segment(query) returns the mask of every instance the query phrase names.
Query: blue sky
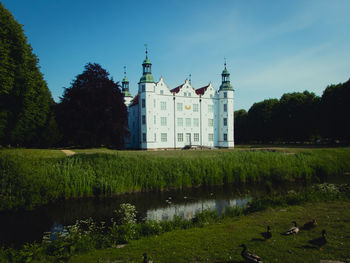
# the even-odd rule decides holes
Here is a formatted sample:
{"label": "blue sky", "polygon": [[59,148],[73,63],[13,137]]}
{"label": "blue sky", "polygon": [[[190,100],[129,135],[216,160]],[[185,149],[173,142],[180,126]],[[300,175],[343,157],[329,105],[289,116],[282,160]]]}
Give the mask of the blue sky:
{"label": "blue sky", "polygon": [[123,67],[127,66],[127,75],[130,81],[131,93],[135,95],[142,70],[142,62],[144,58],[144,43],[148,44],[153,76],[157,81],[161,75],[171,89],[179,85],[191,74],[193,87],[199,88],[212,82],[217,89],[220,85],[224,59],[231,74],[231,82],[235,90],[235,110],[243,108],[247,110],[256,102],[271,98],[280,98],[283,93],[308,90],[320,95],[328,84],[344,82],[350,78],[350,0],[264,1],[241,1],[169,0],[165,1],[69,0],[52,1],[48,0],[0,0],[4,5],[24,27],[25,34],[40,60],[41,70],[56,101],[63,95],[63,87],[69,87],[73,79],[84,70],[84,65],[89,62],[98,63],[110,73],[114,80],[121,80],[123,76]]}

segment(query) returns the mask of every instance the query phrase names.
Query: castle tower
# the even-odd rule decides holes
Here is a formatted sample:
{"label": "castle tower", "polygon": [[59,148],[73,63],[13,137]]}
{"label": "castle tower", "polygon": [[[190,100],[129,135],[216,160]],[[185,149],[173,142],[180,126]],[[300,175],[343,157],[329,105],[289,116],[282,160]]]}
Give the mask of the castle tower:
{"label": "castle tower", "polygon": [[122,93],[124,96],[124,102],[126,106],[130,106],[129,105],[133,98],[130,93],[129,88],[129,81],[127,77],[126,76],[126,67],[124,67],[124,77],[122,81]]}
{"label": "castle tower", "polygon": [[140,148],[143,149],[152,148],[153,144],[154,146],[155,139],[154,137],[155,129],[154,125],[151,125],[154,117],[153,115],[157,112],[153,111],[154,106],[152,102],[154,98],[155,83],[151,71],[151,67],[152,65],[148,57],[148,51],[146,45],[146,57],[142,64],[143,70],[143,74],[139,82],[139,101],[140,123]]}
{"label": "castle tower", "polygon": [[218,94],[219,102],[218,131],[219,131],[218,138],[218,146],[227,148],[228,147],[234,147],[234,102],[233,104],[234,96],[234,91],[230,83],[230,74],[226,67],[226,60],[224,64],[224,69],[222,72],[222,83],[219,89]]}

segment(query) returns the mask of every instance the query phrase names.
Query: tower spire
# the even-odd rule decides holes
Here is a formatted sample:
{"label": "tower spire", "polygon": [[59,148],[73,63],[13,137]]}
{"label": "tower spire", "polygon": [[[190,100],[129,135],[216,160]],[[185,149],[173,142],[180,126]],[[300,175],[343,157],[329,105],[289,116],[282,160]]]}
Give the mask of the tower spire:
{"label": "tower spire", "polygon": [[151,67],[152,65],[148,57],[148,45],[146,44],[144,44],[146,51],[145,49],[146,56],[145,60],[144,60],[142,65],[143,67],[143,74],[140,80],[140,83],[154,83],[154,79],[151,72]]}
{"label": "tower spire", "polygon": [[122,93],[123,93],[125,97],[132,97],[129,90],[129,81],[127,77],[126,76],[126,66],[124,66],[124,77],[122,81]]}
{"label": "tower spire", "polygon": [[146,59],[148,59],[148,45],[146,44],[144,44],[145,47]]}
{"label": "tower spire", "polygon": [[232,90],[232,87],[230,83],[230,74],[228,70],[227,69],[226,58],[224,58],[224,71],[223,69],[221,76],[222,74],[222,83],[220,87],[220,90]]}

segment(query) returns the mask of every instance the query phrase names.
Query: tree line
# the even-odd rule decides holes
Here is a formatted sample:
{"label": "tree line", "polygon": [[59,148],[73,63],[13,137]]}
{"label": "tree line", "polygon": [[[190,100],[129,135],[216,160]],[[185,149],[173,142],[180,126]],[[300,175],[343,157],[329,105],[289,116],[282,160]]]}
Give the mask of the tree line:
{"label": "tree line", "polygon": [[268,99],[260,102],[254,103],[248,111],[240,110],[234,112],[235,124],[235,137],[236,143],[291,143],[316,142],[333,143],[335,142],[350,143],[350,127],[349,123],[350,109],[350,78],[347,82],[335,85],[328,86],[323,92],[321,97],[307,91],[290,93],[283,94],[280,99]]}

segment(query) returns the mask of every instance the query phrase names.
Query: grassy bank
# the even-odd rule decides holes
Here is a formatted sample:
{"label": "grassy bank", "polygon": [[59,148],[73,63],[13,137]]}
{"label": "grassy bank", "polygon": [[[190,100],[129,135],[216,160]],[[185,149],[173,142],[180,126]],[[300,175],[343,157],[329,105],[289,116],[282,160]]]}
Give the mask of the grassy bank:
{"label": "grassy bank", "polygon": [[105,153],[94,153],[102,150],[78,150],[82,153],[66,158],[60,151],[38,150],[0,150],[0,210],[11,210],[19,208],[31,209],[36,206],[61,199],[89,196],[108,196],[128,192],[160,190],[205,185],[218,185],[228,183],[270,183],[286,181],[305,180],[341,175],[350,170],[350,148],[335,148],[331,149],[306,149],[290,151],[245,150],[191,151],[162,151],[158,152],[122,151],[103,150]]}
{"label": "grassy bank", "polygon": [[[176,230],[162,235],[145,238],[131,242],[123,248],[113,248],[102,250],[97,250],[90,253],[72,257],[69,261],[73,263],[84,262],[142,262],[142,253],[146,252],[154,262],[233,262],[244,262],[240,254],[241,250],[239,246],[243,243],[247,245],[248,249],[261,256],[264,262],[318,262],[323,259],[341,260],[345,262],[350,262],[350,223],[350,202],[330,202],[311,203],[300,206],[292,206],[285,208],[271,208],[262,212],[258,212],[234,219],[228,218],[217,224],[211,224],[203,227],[186,230]],[[319,225],[312,231],[301,231],[296,237],[279,235],[290,227],[293,220],[302,224],[314,218],[318,219]],[[321,230],[326,228],[329,242],[322,251],[311,247],[310,240],[320,237]],[[267,224],[271,226],[273,234],[271,242],[263,242],[260,233],[266,231]]]}
{"label": "grassy bank", "polygon": [[[241,262],[239,245],[245,243],[249,249],[262,256],[265,262],[317,262],[322,259],[350,260],[350,227],[348,223],[350,219],[350,185],[341,185],[321,184],[313,187],[312,191],[304,192],[291,192],[285,195],[270,197],[254,200],[245,208],[228,208],[223,216],[219,216],[213,211],[204,211],[198,214],[191,220],[176,218],[172,221],[148,221],[139,223],[135,223],[135,212],[131,205],[122,205],[118,212],[120,218],[113,220],[114,224],[109,226],[88,220],[79,221],[75,225],[67,227],[67,231],[55,241],[51,242],[49,233],[41,244],[27,244],[21,250],[5,249],[0,249],[0,262],[136,262],[141,262],[141,256],[145,251],[156,262]],[[318,222],[318,226],[313,230],[302,230],[295,238],[291,236],[284,236],[280,235],[291,226],[291,221],[296,221],[301,225],[315,218]],[[322,229],[326,229],[329,242],[322,252],[308,242],[320,236]],[[273,236],[270,243],[265,242],[260,233],[266,230],[267,225],[271,225]]]}

